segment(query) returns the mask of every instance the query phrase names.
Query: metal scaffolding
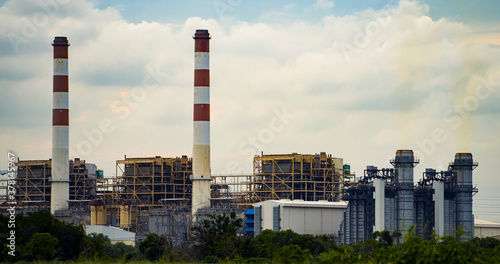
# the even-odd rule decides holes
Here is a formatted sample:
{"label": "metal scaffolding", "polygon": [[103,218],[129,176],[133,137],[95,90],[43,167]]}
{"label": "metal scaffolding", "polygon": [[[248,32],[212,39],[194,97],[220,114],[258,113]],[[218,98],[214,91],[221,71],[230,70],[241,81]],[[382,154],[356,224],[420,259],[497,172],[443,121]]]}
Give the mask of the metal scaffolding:
{"label": "metal scaffolding", "polygon": [[256,202],[274,199],[301,199],[307,201],[317,201],[321,200],[334,201],[340,201],[342,198],[342,191],[344,180],[344,171],[342,159],[333,157],[323,152],[319,154],[311,155],[294,153],[281,155],[262,155],[254,157],[254,175],[250,182],[247,182],[248,190],[244,191],[249,196],[249,202]]}
{"label": "metal scaffolding", "polygon": [[116,199],[132,205],[139,205],[143,207],[158,207],[164,205],[161,203],[167,199],[178,199],[185,200],[189,205],[192,195],[192,184],[190,178],[192,171],[192,159],[185,156],[173,158],[164,158],[157,156],[149,158],[128,158],[116,161],[116,178],[113,184],[113,197]]}
{"label": "metal scaffolding", "polygon": [[[18,169],[15,188],[16,190],[15,198],[17,202],[17,208],[26,211],[49,210],[51,198],[51,170],[52,160],[21,160],[16,163]],[[70,197],[69,198],[70,209],[88,209],[88,203],[92,200],[96,198],[96,166],[93,164],[89,164],[82,160],[77,158],[69,161]],[[2,209],[6,206],[2,203]]]}

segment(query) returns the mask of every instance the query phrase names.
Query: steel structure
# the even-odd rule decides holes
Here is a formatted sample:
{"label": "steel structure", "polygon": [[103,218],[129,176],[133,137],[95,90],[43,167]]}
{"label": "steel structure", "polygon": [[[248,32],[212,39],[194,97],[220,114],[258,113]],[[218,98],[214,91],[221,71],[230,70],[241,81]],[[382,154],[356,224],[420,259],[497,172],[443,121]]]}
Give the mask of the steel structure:
{"label": "steel structure", "polygon": [[149,207],[159,207],[163,206],[165,201],[178,199],[185,201],[189,205],[192,195],[192,182],[190,178],[193,163],[192,159],[185,156],[173,158],[164,158],[157,156],[146,158],[127,158],[116,161],[116,177],[112,186],[113,192],[113,198],[128,204]]}
{"label": "steel structure", "polygon": [[[453,162],[450,163],[449,168],[453,173],[454,177],[449,181],[448,189],[454,194],[455,223],[454,225],[455,229],[463,228],[464,234],[460,239],[464,241],[468,240],[474,237],[474,219],[472,206],[473,202],[472,196],[478,191],[472,184],[472,172],[478,165],[478,163],[474,161],[471,153],[457,153]],[[454,226],[451,222],[450,226]]]}
{"label": "steel structure", "polygon": [[[107,219],[115,216],[119,226],[128,230],[135,230],[139,236],[152,230],[161,230],[167,234],[175,237],[183,232],[167,231],[166,227],[150,226],[152,222],[146,219],[154,212],[154,217],[161,217],[157,219],[168,219],[169,223],[184,219],[192,220],[192,217],[173,217],[172,212],[191,212],[193,183],[191,176],[193,172],[193,159],[186,156],[171,158],[155,157],[144,158],[126,158],[116,162],[116,177],[111,180],[102,180],[102,186],[98,186],[100,190],[106,190],[106,193],[101,193],[100,203],[96,203],[94,210],[95,214],[91,219]],[[249,178],[249,175],[220,175],[214,177],[209,189],[210,201],[210,207],[223,208],[229,207],[234,208],[239,207],[243,208],[246,201],[243,196],[242,191],[245,187],[244,180]],[[99,206],[104,206],[107,217],[98,217]],[[184,222],[175,225],[185,226]],[[129,210],[123,206],[130,206]]]}
{"label": "steel structure", "polygon": [[[18,171],[15,188],[17,192],[15,196],[17,203],[16,208],[25,211],[29,211],[45,209],[47,210],[51,208],[52,184],[52,160],[19,160],[16,165],[18,166]],[[87,163],[83,160],[76,158],[68,161],[69,169],[69,188],[68,186],[69,199],[64,202],[70,205],[69,209],[79,209],[88,210],[89,202],[97,197],[96,188],[96,165]]]}
{"label": "steel structure", "polygon": [[333,157],[323,152],[313,155],[295,153],[280,155],[262,155],[254,157],[254,175],[251,181],[247,183],[249,190],[245,191],[250,199],[254,202],[276,199],[301,199],[307,201],[317,201],[321,200],[334,201],[340,201],[342,198],[342,191],[344,180],[344,171],[342,159]]}
{"label": "steel structure", "polygon": [[404,237],[411,226],[415,224],[414,212],[414,185],[413,168],[420,162],[415,159],[412,150],[398,150],[396,153],[395,159],[391,160],[391,163],[394,167],[396,172],[395,182],[397,189],[395,204],[396,208],[396,228],[401,232]]}
{"label": "steel structure", "polygon": [[[394,230],[395,222],[394,198],[395,194],[395,169],[379,169],[374,166],[367,166],[363,176],[358,182],[345,186],[343,199],[349,202],[339,232],[338,242],[344,244],[359,242],[371,236],[374,231],[378,231],[384,226],[383,230]],[[375,194],[378,187],[383,187],[376,184],[381,180],[384,184],[383,196]],[[381,206],[383,206],[385,214],[381,215],[377,215],[376,210]],[[377,201],[377,199],[383,198],[383,201]]]}
{"label": "steel structure", "polygon": [[[426,169],[421,180],[414,187],[413,180],[413,166],[419,162],[413,156],[413,152],[405,150],[396,152],[396,158],[391,162],[395,169],[378,169],[372,166],[368,166],[363,178],[357,183],[347,186],[344,190],[344,200],[349,202],[339,233],[339,243],[346,244],[359,242],[372,237],[374,230],[380,231],[382,217],[376,213],[377,208],[384,208],[385,214],[384,222],[385,230],[392,232],[398,230],[404,235],[409,229],[411,225],[415,225],[415,234],[424,238],[429,238],[434,230],[438,236],[448,235],[455,236],[455,230],[463,229],[464,235],[459,238],[464,241],[474,237],[473,229],[472,196],[478,191],[472,184],[472,171],[478,164],[474,162],[470,153],[457,153],[454,161],[450,163],[447,171],[437,171],[433,169]],[[380,189],[380,179],[384,179],[384,191],[377,194],[376,189]],[[376,201],[384,199],[384,204]],[[383,192],[385,197],[381,197]]]}

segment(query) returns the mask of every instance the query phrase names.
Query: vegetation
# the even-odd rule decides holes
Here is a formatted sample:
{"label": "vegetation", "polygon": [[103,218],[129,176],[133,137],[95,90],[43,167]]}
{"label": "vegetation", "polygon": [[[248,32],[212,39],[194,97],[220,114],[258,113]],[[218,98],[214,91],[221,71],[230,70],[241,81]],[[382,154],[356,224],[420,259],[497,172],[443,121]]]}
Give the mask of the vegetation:
{"label": "vegetation", "polygon": [[27,251],[33,257],[39,260],[48,260],[52,259],[56,252],[55,246],[59,243],[58,239],[53,236],[49,233],[35,233],[30,239],[26,245]]}
{"label": "vegetation", "polygon": [[47,211],[38,211],[25,216],[21,215],[16,217],[15,226],[15,256],[8,255],[7,240],[10,229],[8,226],[8,216],[0,215],[0,240],[2,244],[2,253],[0,256],[0,262],[12,261],[57,260],[63,261],[104,260],[120,259],[129,252],[134,252],[137,248],[120,243],[112,244],[109,239],[101,234],[94,234],[87,236],[84,230],[83,226],[66,223],[56,219]]}
{"label": "vegetation", "polygon": [[[467,242],[460,242],[457,238],[432,236],[426,240],[415,236],[412,230],[401,241],[401,233],[397,232],[391,233],[387,231],[375,232],[372,239],[351,245],[336,245],[333,239],[325,236],[300,235],[290,230],[276,232],[265,230],[257,237],[243,237],[237,234],[243,226],[242,220],[236,217],[235,212],[228,215],[211,216],[193,228],[193,243],[175,244],[164,236],[150,234],[134,247],[120,243],[112,244],[108,237],[98,234],[85,235],[83,227],[61,222],[51,216],[49,212],[38,212],[16,218],[16,256],[12,257],[7,254],[7,217],[0,215],[0,238],[3,244],[0,262],[33,261],[95,262],[159,262],[163,263],[174,262],[238,263],[500,263],[500,241],[492,238],[474,238]],[[459,230],[457,237],[461,235]]]}

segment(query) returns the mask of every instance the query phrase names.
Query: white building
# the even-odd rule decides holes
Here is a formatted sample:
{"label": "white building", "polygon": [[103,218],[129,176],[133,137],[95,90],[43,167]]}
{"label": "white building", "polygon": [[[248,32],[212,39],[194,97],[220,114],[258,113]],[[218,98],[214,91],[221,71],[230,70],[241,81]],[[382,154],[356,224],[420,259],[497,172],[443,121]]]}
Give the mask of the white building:
{"label": "white building", "polygon": [[262,230],[269,229],[274,231],[291,230],[299,234],[321,235],[321,234],[337,236],[347,206],[346,202],[311,201],[295,200],[268,200],[253,204],[255,211],[255,221],[254,225],[255,229],[255,235],[259,235]]}
{"label": "white building", "polygon": [[500,239],[500,223],[491,222],[486,220],[474,219],[474,233],[475,237],[482,238],[491,237],[495,238]]}
{"label": "white building", "polygon": [[102,234],[110,238],[112,244],[119,242],[122,242],[128,245],[130,245],[135,246],[135,242],[136,234],[132,232],[126,231],[122,229],[116,227],[99,225],[87,225],[86,228],[86,234],[89,235],[93,233]]}

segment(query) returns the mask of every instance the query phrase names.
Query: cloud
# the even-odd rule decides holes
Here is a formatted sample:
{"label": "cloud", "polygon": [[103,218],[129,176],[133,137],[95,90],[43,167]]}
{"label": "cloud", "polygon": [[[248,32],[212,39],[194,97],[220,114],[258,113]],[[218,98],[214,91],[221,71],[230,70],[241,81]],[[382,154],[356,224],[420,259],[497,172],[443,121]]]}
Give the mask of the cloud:
{"label": "cloud", "polygon": [[318,7],[324,9],[329,9],[334,7],[335,5],[333,1],[323,0],[317,0],[315,4],[313,5],[316,7]]}
{"label": "cloud", "polygon": [[[213,172],[241,171],[252,172],[251,158],[257,153],[311,153],[326,151],[342,158],[360,175],[367,164],[381,166],[400,148],[412,148],[424,153],[423,162],[416,168],[415,179],[419,178],[425,167],[434,167],[451,161],[455,152],[471,151],[481,158],[475,181],[480,189],[488,182],[499,183],[494,177],[497,169],[486,157],[496,157],[500,146],[498,131],[500,88],[497,77],[488,85],[490,76],[498,76],[500,53],[494,35],[481,35],[481,28],[444,19],[432,20],[429,16],[429,7],[418,2],[402,1],[396,6],[379,10],[365,10],[346,16],[326,16],[318,23],[298,20],[284,22],[273,16],[273,23],[248,23],[240,20],[230,24],[222,24],[215,20],[192,17],[179,24],[150,22],[128,23],[115,8],[97,9],[89,2],[81,0],[62,6],[30,36],[23,36],[23,22],[31,21],[37,12],[44,12],[40,2],[33,6],[32,1],[8,1],[0,9],[0,60],[0,86],[3,92],[0,103],[1,140],[2,151],[15,150],[23,159],[45,159],[50,157],[52,90],[52,39],[59,35],[67,36],[70,42],[70,143],[73,157],[80,157],[103,168],[107,176],[115,173],[115,161],[127,153],[136,156],[169,156],[192,155],[193,34],[197,28],[208,28],[211,35],[211,131]],[[445,132],[447,138],[443,143],[430,142],[433,131],[438,128]],[[276,111],[289,113],[293,118],[281,120],[270,137],[271,122],[280,116]],[[24,37],[26,41],[19,44],[17,53],[10,45],[9,33]],[[111,132],[100,131],[101,122],[110,122],[113,128]],[[91,150],[81,151],[84,142],[90,142]],[[475,95],[478,86],[481,98]]]}
{"label": "cloud", "polygon": [[272,10],[264,12],[263,12],[260,17],[260,20],[266,20],[279,18],[283,16],[284,14],[283,12]]}

